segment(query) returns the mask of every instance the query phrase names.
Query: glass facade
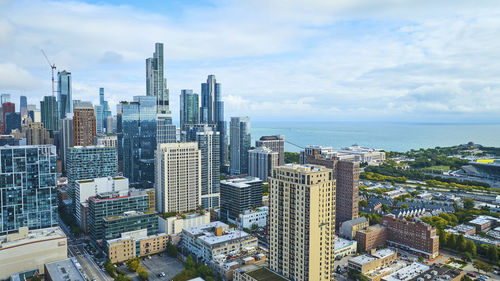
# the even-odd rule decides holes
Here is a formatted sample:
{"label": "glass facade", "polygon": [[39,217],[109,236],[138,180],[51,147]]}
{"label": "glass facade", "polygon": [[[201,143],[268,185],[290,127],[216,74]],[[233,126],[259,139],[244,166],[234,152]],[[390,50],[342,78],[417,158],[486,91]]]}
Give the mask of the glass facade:
{"label": "glass facade", "polygon": [[57,225],[57,189],[56,166],[56,147],[52,145],[34,145],[32,146],[4,147],[0,147],[0,235],[18,231],[19,227],[27,226],[31,229],[36,229],[50,227]]}
{"label": "glass facade", "polygon": [[230,134],[230,148],[231,156],[230,169],[230,173],[235,175],[242,174],[248,174],[248,151],[251,147],[251,132],[250,121],[249,117],[231,117]]}
{"label": "glass facade", "polygon": [[153,186],[154,182],[154,163],[156,144],[157,125],[156,114],[156,97],[152,96],[135,96],[133,102],[121,104],[121,138],[123,165],[123,173],[125,177],[129,178],[131,185]]}
{"label": "glass facade", "polygon": [[58,73],[58,101],[59,115],[60,113],[59,119],[65,119],[66,115],[73,112],[72,107],[73,103],[72,98],[71,75],[71,72],[63,71]]}
{"label": "glass facade", "polygon": [[119,216],[104,218],[103,231],[104,234],[103,239],[108,240],[119,238],[121,237],[121,233],[126,232],[134,231],[143,229],[147,229],[147,235],[153,235],[158,233],[158,220],[157,213],[153,211],[149,211],[145,213],[131,212]]}
{"label": "glass facade", "polygon": [[41,120],[46,130],[54,131],[58,131],[58,122],[59,118],[58,113],[58,107],[56,97],[50,96],[45,96],[43,100],[40,102],[41,110]]}
{"label": "glass facade", "polygon": [[185,131],[185,125],[189,125],[196,124],[200,123],[199,114],[199,96],[191,90],[181,90],[180,101],[180,129]]}

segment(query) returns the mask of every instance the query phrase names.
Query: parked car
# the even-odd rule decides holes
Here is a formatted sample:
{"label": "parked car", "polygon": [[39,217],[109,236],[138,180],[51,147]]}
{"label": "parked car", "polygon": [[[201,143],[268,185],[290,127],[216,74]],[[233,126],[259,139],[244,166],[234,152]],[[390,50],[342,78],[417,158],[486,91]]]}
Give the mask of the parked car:
{"label": "parked car", "polygon": [[473,277],[475,278],[477,275],[473,273],[467,273],[468,276]]}

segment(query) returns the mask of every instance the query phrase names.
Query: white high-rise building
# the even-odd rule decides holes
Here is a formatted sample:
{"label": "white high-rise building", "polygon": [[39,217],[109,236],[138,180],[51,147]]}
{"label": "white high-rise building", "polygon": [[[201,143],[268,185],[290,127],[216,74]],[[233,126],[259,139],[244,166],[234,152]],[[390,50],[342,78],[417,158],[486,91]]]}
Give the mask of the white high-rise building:
{"label": "white high-rise building", "polygon": [[183,212],[195,209],[201,204],[201,153],[196,142],[187,142],[185,143],[163,143],[158,145],[156,152],[155,179],[156,199],[156,205],[157,211],[162,213],[171,212]]}
{"label": "white high-rise building", "polygon": [[248,164],[249,176],[256,177],[260,179],[265,182],[267,182],[271,172],[274,167],[278,166],[279,162],[279,153],[271,150],[269,147],[262,146],[255,149],[248,151]]}

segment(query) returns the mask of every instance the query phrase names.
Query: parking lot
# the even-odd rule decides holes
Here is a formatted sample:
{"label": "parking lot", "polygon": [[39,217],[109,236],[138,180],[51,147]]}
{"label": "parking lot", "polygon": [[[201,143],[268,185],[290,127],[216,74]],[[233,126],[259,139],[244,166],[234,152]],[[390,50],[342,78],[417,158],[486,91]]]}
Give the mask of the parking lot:
{"label": "parking lot", "polygon": [[[150,259],[146,258],[141,261],[142,267],[148,271],[150,275],[149,276],[149,280],[170,280],[176,275],[184,270],[183,264],[178,260],[169,256],[165,252],[161,255],[153,255]],[[159,274],[163,272],[165,273],[165,277],[159,277]]]}

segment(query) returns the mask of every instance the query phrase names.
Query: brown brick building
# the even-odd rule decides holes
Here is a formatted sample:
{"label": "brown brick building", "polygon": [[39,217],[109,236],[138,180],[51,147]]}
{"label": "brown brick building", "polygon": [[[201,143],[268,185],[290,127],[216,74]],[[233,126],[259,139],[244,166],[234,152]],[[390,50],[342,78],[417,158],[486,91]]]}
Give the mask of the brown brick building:
{"label": "brown brick building", "polygon": [[404,219],[397,218],[393,215],[386,215],[382,217],[380,224],[384,227],[387,227],[387,242],[388,244],[411,252],[422,256],[426,258],[436,258],[439,254],[439,237],[436,232],[436,229],[425,223],[421,222],[407,221]]}
{"label": "brown brick building", "polygon": [[359,249],[363,251],[367,251],[371,249],[377,248],[377,247],[385,244],[387,239],[387,228],[378,224],[376,225],[370,226],[365,229],[358,230],[355,237],[357,241]]}
{"label": "brown brick building", "polygon": [[74,146],[88,146],[93,145],[94,139],[96,135],[96,119],[94,113],[94,109],[91,107],[80,106],[74,108],[73,126],[73,142]]}

